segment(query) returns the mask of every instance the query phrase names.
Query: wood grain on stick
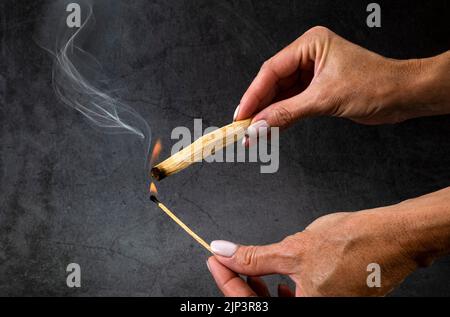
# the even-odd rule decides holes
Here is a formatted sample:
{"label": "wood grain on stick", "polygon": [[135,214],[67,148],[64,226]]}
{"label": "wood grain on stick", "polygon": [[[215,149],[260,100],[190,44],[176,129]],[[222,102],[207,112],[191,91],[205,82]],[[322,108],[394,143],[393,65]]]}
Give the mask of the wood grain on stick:
{"label": "wood grain on stick", "polygon": [[195,162],[199,162],[205,158],[226,147],[236,142],[245,135],[245,131],[249,127],[252,118],[234,122],[221,128],[202,136],[191,144],[152,168],[152,175],[155,179],[159,180],[176,173],[186,168]]}
{"label": "wood grain on stick", "polygon": [[184,230],[194,239],[207,250],[211,253],[213,254],[209,244],[207,243],[184,223],[174,214],[162,203],[154,196],[151,199],[156,203],[158,207],[162,210],[174,221]]}

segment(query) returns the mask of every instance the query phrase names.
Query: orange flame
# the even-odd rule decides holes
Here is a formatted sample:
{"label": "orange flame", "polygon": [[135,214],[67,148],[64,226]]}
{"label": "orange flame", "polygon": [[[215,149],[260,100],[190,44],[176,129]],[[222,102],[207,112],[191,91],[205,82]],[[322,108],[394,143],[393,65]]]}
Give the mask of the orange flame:
{"label": "orange flame", "polygon": [[162,149],[162,144],[160,140],[161,139],[158,139],[155,144],[153,148],[151,157],[150,158],[150,167],[153,167],[153,165],[158,159]]}
{"label": "orange flame", "polygon": [[149,187],[149,191],[151,194],[156,196],[157,192],[158,194],[157,189],[154,183],[152,181]]}

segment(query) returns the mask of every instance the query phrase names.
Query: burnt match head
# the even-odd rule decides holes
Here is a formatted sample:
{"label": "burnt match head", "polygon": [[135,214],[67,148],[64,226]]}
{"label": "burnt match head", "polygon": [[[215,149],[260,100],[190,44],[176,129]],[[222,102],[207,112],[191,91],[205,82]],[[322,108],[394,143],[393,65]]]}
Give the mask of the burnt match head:
{"label": "burnt match head", "polygon": [[151,182],[149,187],[150,199],[152,201],[156,203],[160,202],[159,201],[156,196],[158,192],[156,187],[154,183],[152,182]]}
{"label": "burnt match head", "polygon": [[150,200],[155,203],[159,203],[159,201],[155,195],[150,195]]}

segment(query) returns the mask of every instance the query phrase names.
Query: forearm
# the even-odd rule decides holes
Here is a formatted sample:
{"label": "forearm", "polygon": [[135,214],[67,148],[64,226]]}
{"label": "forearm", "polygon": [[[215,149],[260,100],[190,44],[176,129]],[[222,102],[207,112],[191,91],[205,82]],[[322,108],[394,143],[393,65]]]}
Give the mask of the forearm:
{"label": "forearm", "polygon": [[417,59],[395,62],[398,75],[397,80],[400,81],[392,86],[394,87],[402,87],[394,93],[393,102],[400,112],[404,113],[411,118],[418,117],[450,114],[450,50],[440,55],[434,57],[422,59]]}
{"label": "forearm", "polygon": [[427,266],[435,259],[446,254],[450,253],[450,186],[442,190],[423,196],[405,201],[387,208],[386,212],[391,215],[387,218],[393,230],[398,230],[398,240],[401,244],[404,251],[420,266]]}

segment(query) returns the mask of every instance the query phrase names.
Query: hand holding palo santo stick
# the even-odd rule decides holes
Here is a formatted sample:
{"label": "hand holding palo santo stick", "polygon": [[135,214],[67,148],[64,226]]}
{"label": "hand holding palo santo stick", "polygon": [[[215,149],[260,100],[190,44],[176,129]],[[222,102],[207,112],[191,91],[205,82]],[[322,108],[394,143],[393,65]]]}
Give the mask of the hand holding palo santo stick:
{"label": "hand holding palo santo stick", "polygon": [[186,168],[195,162],[198,162],[212,154],[216,151],[220,150],[237,141],[244,136],[246,130],[250,125],[252,118],[234,122],[201,137],[188,146],[152,168],[151,172],[153,177],[158,180],[161,180],[166,177],[176,173]]}

